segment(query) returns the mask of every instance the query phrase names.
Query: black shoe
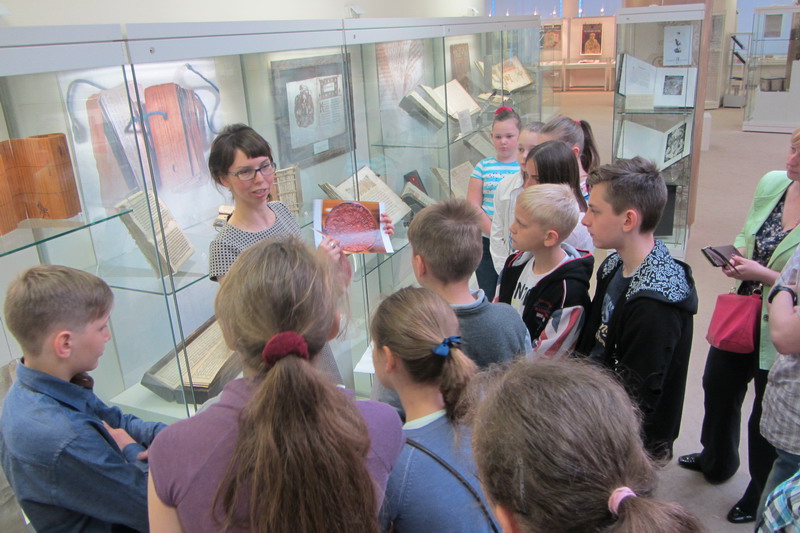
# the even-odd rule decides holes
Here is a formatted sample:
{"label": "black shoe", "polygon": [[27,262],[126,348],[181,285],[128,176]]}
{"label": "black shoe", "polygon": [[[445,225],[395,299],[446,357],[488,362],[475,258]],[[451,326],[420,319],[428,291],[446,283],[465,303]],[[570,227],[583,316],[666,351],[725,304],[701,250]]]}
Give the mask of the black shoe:
{"label": "black shoe", "polygon": [[678,459],[678,465],[686,469],[699,472],[702,471],[700,463],[700,459],[701,453],[698,452],[680,456]]}
{"label": "black shoe", "polygon": [[726,517],[729,522],[736,524],[748,523],[756,521],[755,512],[751,512],[747,511],[741,506],[737,504],[731,508]]}

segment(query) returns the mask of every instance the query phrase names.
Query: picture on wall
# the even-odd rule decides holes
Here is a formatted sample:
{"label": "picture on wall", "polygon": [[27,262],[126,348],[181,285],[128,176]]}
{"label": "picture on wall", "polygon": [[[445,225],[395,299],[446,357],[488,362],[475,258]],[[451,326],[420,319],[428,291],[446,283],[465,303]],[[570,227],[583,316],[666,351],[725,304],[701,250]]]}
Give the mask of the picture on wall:
{"label": "picture on wall", "polygon": [[541,39],[540,44],[541,48],[551,50],[560,48],[561,42],[561,35],[562,25],[558,24],[551,25],[543,25],[541,31]]}
{"label": "picture on wall", "polygon": [[282,167],[297,163],[301,168],[316,164],[347,152],[351,148],[346,117],[351,99],[344,86],[345,66],[349,67],[349,56],[338,54],[325,56],[271,62],[278,133],[278,144]]}
{"label": "picture on wall", "polygon": [[781,38],[783,22],[783,14],[769,14],[764,16],[764,25],[763,38]]}
{"label": "picture on wall", "polygon": [[691,25],[674,25],[664,27],[663,66],[674,66],[691,65],[691,60],[693,32]]}
{"label": "picture on wall", "polygon": [[588,23],[582,25],[581,55],[601,55],[602,51],[602,23]]}

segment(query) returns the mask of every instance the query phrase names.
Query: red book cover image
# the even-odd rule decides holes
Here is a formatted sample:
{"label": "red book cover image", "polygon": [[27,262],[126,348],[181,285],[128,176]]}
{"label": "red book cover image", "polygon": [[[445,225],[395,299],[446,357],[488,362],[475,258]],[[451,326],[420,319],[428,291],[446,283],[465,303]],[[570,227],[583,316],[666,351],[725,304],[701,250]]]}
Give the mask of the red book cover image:
{"label": "red book cover image", "polygon": [[382,202],[352,201],[330,200],[314,200],[314,217],[315,241],[318,246],[325,235],[338,239],[346,253],[392,253],[393,249],[388,237],[383,230],[380,218],[385,209]]}

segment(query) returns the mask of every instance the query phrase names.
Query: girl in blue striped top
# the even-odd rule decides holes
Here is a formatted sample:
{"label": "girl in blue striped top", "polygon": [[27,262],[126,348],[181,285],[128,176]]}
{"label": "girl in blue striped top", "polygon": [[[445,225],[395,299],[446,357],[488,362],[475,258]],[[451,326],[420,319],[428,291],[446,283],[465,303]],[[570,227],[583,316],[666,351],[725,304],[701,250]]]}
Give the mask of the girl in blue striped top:
{"label": "girl in blue striped top", "polygon": [[472,204],[482,209],[483,253],[483,258],[476,272],[479,287],[483,290],[490,301],[494,298],[498,275],[494,267],[490,252],[490,242],[491,224],[494,211],[494,193],[500,181],[507,176],[520,172],[517,156],[518,140],[521,127],[520,116],[510,107],[499,107],[495,114],[491,132],[496,153],[495,157],[484,159],[477,164],[470,178],[467,199]]}

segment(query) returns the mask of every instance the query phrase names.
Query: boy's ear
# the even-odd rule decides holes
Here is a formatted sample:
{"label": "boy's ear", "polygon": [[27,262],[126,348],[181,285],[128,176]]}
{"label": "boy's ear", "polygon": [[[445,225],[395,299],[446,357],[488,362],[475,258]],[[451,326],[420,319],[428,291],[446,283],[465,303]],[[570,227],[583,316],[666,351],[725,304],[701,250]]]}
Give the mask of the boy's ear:
{"label": "boy's ear", "polygon": [[415,275],[418,278],[424,277],[428,273],[428,268],[424,258],[420,255],[412,252],[412,268]]}
{"label": "boy's ear", "polygon": [[66,359],[70,356],[74,341],[72,333],[68,330],[63,330],[57,332],[52,338],[52,346],[55,354],[61,359]]}
{"label": "boy's ear", "polygon": [[560,241],[559,240],[559,235],[557,231],[553,229],[551,229],[546,232],[545,236],[544,245],[548,247],[553,247],[558,245]]}
{"label": "boy's ear", "polygon": [[628,209],[623,212],[623,231],[628,232],[638,231],[639,226],[640,228],[641,218],[640,213],[634,209]]}

